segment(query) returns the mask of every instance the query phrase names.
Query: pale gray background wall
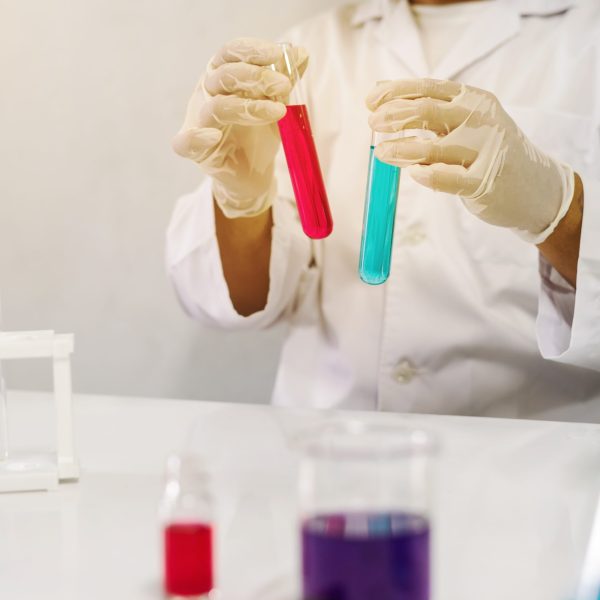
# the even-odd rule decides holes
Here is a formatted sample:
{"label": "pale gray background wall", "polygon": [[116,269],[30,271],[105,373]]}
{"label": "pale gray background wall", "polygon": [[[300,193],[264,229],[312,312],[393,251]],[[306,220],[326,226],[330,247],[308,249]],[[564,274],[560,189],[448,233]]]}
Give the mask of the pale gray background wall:
{"label": "pale gray background wall", "polygon": [[[80,392],[252,401],[268,401],[282,331],[239,334],[205,330],[183,316],[166,281],[163,266],[163,233],[176,197],[198,185],[201,176],[196,167],[175,156],[170,149],[170,139],[179,126],[187,99],[211,54],[227,39],[241,35],[276,38],[292,23],[342,2],[334,0],[210,0],[0,0],[0,289],[3,301],[4,329],[50,328],[76,334],[75,387]],[[45,365],[8,364],[9,387],[44,390],[51,383]]]}

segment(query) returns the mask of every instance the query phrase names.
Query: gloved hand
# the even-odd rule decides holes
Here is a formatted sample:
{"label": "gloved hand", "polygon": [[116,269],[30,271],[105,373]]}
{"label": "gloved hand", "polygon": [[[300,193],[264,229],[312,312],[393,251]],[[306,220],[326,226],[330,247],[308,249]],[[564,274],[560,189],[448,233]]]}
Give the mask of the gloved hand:
{"label": "gloved hand", "polygon": [[[287,76],[271,68],[272,64],[284,66],[282,52],[275,43],[251,38],[240,38],[227,43],[210,62],[206,73],[198,84],[188,104],[184,125],[174,139],[173,146],[177,153],[196,162],[213,180],[213,195],[225,215],[230,218],[256,215],[268,209],[275,195],[274,160],[280,141],[276,122],[285,115],[286,109],[284,102],[293,86]],[[307,52],[297,46],[293,56],[300,74],[306,69],[308,58]]]}
{"label": "gloved hand", "polygon": [[409,174],[419,183],[434,190],[459,195],[468,210],[490,224],[512,228],[527,241],[538,244],[548,237],[568,210],[574,191],[574,173],[570,167],[552,158],[533,145],[504,110],[496,97],[487,91],[454,82],[424,79],[379,82],[367,98],[367,106],[372,112],[368,121],[373,130],[383,132],[398,132],[411,129],[426,129],[438,135],[433,139],[411,137],[389,140],[378,145],[375,154],[381,161],[408,169]]}

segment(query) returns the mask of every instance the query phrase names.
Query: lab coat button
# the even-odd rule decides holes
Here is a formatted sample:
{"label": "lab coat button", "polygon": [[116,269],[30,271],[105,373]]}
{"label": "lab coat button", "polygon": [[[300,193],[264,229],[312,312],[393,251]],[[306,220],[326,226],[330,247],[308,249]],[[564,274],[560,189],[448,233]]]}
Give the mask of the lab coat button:
{"label": "lab coat button", "polygon": [[414,246],[419,244],[423,242],[426,238],[426,234],[424,228],[420,225],[412,225],[404,230],[400,235],[400,244],[405,245]]}
{"label": "lab coat button", "polygon": [[393,376],[396,382],[403,384],[409,383],[413,378],[417,375],[418,371],[410,361],[406,360],[403,360],[398,363],[393,371]]}

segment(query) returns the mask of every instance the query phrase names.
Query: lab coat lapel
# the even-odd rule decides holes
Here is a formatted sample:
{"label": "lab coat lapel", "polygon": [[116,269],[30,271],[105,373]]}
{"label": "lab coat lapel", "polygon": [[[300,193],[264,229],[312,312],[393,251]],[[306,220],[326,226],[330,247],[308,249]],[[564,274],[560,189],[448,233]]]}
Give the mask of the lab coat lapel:
{"label": "lab coat lapel", "polygon": [[433,71],[431,77],[438,79],[451,79],[468,67],[484,57],[511,38],[518,34],[520,27],[520,15],[516,7],[510,3],[501,1],[491,2],[490,7],[470,24],[462,37],[458,39],[456,43],[448,54]]}
{"label": "lab coat lapel", "polygon": [[397,3],[384,1],[381,7],[383,17],[375,31],[377,39],[400,59],[411,73],[416,77],[428,77],[428,68],[422,45],[419,31],[412,14],[408,0],[401,0]]}

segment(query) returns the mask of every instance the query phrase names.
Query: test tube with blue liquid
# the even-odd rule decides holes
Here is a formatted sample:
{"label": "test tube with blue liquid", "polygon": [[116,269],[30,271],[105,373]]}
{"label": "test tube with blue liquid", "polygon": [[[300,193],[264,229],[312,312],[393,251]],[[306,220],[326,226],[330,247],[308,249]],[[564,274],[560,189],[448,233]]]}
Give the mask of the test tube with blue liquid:
{"label": "test tube with blue liquid", "polygon": [[431,490],[432,462],[436,452],[436,441],[426,432],[404,428],[372,425],[357,421],[330,424],[309,434],[303,439],[299,486],[301,516],[300,531],[302,554],[302,600],[362,600],[369,598],[408,600],[430,600]]}
{"label": "test tube with blue liquid", "polygon": [[370,146],[369,165],[364,212],[359,264],[359,273],[362,280],[370,285],[378,285],[383,283],[389,278],[392,253],[395,219],[400,177],[400,168],[380,161],[375,155],[375,149],[378,143],[392,137],[398,137],[398,134],[384,134],[373,132]]}

